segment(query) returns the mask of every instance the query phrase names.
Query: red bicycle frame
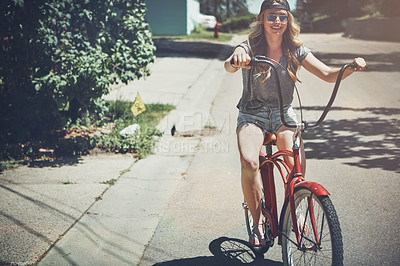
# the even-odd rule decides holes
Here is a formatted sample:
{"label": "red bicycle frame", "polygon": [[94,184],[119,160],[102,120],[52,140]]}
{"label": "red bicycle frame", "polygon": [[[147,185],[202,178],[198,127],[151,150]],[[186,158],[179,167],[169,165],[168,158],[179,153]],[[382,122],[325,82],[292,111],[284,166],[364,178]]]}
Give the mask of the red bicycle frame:
{"label": "red bicycle frame", "polygon": [[[282,216],[280,219],[278,224],[278,216],[274,173],[275,166],[278,170],[285,186],[285,204],[282,208],[290,207],[293,227],[297,239],[297,243],[299,246],[302,241],[295,211],[294,204],[295,204],[293,195],[296,188],[299,187],[305,187],[318,196],[323,195],[329,195],[329,193],[323,186],[316,183],[305,180],[302,173],[301,168],[299,149],[298,145],[294,141],[293,151],[287,150],[282,150],[272,153],[272,144],[268,143],[266,146],[266,155],[260,152],[259,156],[261,177],[264,190],[264,199],[263,214],[270,222],[270,227],[273,238],[278,237],[278,244],[281,244],[281,236],[279,233],[279,225],[282,221]],[[309,201],[309,210],[307,213],[310,215],[312,227],[317,243],[319,243],[319,236],[315,221],[312,203],[310,194]],[[292,157],[294,160],[294,166],[292,170],[282,158],[284,156]],[[289,174],[285,175],[284,170]]]}

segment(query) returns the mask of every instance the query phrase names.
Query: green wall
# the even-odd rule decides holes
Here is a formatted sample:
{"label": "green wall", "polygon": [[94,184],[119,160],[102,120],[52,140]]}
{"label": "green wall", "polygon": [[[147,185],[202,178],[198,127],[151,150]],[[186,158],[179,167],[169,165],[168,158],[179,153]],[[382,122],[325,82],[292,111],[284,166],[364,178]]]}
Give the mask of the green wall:
{"label": "green wall", "polygon": [[145,2],[147,7],[146,18],[151,28],[154,35],[189,35],[195,26],[197,17],[199,13],[199,3],[195,0],[146,0]]}

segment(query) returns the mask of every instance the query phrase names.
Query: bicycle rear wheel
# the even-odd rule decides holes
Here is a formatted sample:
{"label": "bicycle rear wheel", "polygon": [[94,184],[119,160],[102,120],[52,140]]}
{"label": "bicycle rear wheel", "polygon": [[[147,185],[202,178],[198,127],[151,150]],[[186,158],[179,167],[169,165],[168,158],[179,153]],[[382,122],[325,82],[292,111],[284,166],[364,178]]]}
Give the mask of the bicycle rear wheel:
{"label": "bicycle rear wheel", "polygon": [[[294,193],[295,209],[301,241],[299,246],[293,227],[289,203],[285,211],[282,227],[282,254],[284,265],[343,265],[343,247],[341,231],[339,221],[336,212],[332,203],[328,196],[322,196],[318,197],[309,190],[305,188],[301,188]],[[315,219],[316,230],[312,227],[312,215]]]}

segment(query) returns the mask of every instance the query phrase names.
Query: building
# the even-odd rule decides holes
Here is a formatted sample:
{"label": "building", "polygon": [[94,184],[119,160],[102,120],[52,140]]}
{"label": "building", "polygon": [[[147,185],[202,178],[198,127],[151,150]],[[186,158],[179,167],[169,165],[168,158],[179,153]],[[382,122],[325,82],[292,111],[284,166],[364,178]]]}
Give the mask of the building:
{"label": "building", "polygon": [[153,35],[165,36],[166,35],[187,35],[191,33],[199,22],[200,12],[200,5],[198,1],[194,0],[145,0],[146,6],[147,7],[146,18],[151,28]]}

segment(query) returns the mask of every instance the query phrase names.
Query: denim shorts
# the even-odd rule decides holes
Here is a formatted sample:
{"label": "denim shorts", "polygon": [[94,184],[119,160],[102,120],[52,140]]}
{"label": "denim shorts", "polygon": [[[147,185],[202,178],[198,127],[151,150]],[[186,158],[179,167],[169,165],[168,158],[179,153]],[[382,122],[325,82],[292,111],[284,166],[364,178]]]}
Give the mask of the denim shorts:
{"label": "denim shorts", "polygon": [[[237,130],[244,125],[249,123],[254,124],[263,130],[267,134],[272,133],[276,133],[279,128],[283,125],[280,119],[280,112],[279,107],[264,107],[256,114],[250,114],[239,111],[237,122]],[[298,124],[297,120],[296,115],[291,105],[284,107],[285,121],[289,124]]]}

